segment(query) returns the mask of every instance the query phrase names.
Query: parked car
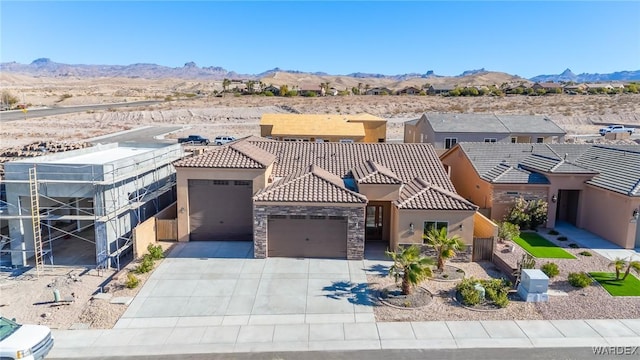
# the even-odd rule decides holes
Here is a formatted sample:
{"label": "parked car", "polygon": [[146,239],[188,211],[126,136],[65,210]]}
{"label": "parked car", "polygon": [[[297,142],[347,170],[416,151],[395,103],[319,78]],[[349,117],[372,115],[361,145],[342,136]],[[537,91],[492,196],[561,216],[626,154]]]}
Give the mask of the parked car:
{"label": "parked car", "polygon": [[179,138],[177,143],[195,144],[208,145],[210,141],[209,140],[208,138],[205,138],[199,135],[189,135],[188,137],[184,138]]}
{"label": "parked car", "polygon": [[17,359],[36,360],[44,359],[45,357],[53,347],[54,341],[50,330],[48,327],[40,325],[23,325],[19,324],[14,321],[0,316],[0,359],[9,359],[13,360]]}
{"label": "parked car", "polygon": [[214,141],[214,144],[217,145],[222,145],[236,140],[236,138],[231,136],[217,136]]}
{"label": "parked car", "polygon": [[634,133],[635,129],[633,128],[624,127],[623,125],[610,125],[608,126],[600,129],[599,132],[601,136],[603,136],[609,133],[622,133],[626,132],[630,134],[630,135]]}

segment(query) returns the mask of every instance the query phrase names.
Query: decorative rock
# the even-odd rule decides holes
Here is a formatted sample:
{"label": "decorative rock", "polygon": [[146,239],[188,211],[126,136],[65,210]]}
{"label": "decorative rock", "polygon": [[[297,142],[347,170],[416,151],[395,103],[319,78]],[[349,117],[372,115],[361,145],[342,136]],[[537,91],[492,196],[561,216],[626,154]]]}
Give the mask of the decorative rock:
{"label": "decorative rock", "polygon": [[133,297],[113,297],[109,302],[113,304],[122,304],[127,306],[133,301]]}

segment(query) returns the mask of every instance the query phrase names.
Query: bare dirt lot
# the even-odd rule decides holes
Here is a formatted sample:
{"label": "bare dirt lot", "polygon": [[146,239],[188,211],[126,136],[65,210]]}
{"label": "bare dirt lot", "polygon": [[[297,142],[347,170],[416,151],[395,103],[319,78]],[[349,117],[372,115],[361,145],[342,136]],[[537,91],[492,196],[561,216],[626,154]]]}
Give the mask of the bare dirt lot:
{"label": "bare dirt lot", "polygon": [[[1,148],[21,146],[46,139],[71,142],[78,142],[89,138],[146,125],[187,125],[188,130],[171,135],[176,138],[192,132],[211,137],[224,134],[238,137],[259,134],[259,121],[263,113],[298,111],[304,113],[352,114],[365,112],[388,119],[388,140],[402,140],[404,121],[417,118],[424,112],[488,112],[508,114],[537,114],[549,116],[570,135],[596,134],[601,123],[620,123],[630,125],[640,125],[640,94],[600,95],[581,95],[511,96],[497,97],[383,96],[271,97],[226,94],[223,98],[207,93],[213,85],[203,82],[176,80],[112,79],[54,79],[7,75],[0,78],[0,85],[33,106],[67,106],[127,102],[145,100],[169,100],[157,105],[143,107],[87,111],[79,113],[5,122],[0,125]],[[191,97],[184,94],[203,89],[207,95]]]}

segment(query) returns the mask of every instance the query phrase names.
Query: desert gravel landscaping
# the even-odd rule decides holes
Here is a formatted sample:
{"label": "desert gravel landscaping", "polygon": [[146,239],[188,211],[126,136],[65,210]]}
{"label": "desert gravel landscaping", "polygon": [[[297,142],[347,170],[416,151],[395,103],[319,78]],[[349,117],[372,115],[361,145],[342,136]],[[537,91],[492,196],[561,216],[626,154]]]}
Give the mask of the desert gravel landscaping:
{"label": "desert gravel landscaping", "polygon": [[[454,301],[455,283],[429,280],[420,284],[434,295],[432,302],[426,307],[414,310],[406,309],[395,309],[384,305],[375,307],[374,311],[377,321],[430,321],[453,320],[535,320],[588,319],[640,319],[640,297],[614,297],[596,282],[583,289],[576,288],[568,283],[567,276],[571,272],[613,271],[608,266],[609,260],[592,251],[591,257],[578,254],[589,249],[568,247],[571,241],[556,241],[558,236],[548,235],[548,229],[540,229],[539,234],[576,257],[576,259],[536,259],[536,269],[547,262],[554,262],[560,267],[560,274],[551,280],[549,286],[549,303],[526,303],[522,301],[512,301],[506,308],[493,311],[477,311],[466,309]],[[501,272],[490,262],[452,263],[465,271],[465,276],[485,279],[501,277]],[[507,252],[508,244],[497,244],[497,249],[502,255],[515,263],[526,252],[516,244],[514,252]],[[370,273],[367,278],[373,289],[381,289],[393,283],[393,278]]]}

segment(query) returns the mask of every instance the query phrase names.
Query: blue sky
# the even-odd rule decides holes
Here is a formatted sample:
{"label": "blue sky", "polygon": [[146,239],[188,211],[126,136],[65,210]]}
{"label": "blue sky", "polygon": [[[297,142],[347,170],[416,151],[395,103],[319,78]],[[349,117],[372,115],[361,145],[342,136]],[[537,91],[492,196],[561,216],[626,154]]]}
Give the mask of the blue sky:
{"label": "blue sky", "polygon": [[542,74],[559,73],[569,66],[575,73],[606,73],[615,71],[640,69],[640,2],[556,1],[525,2],[521,1],[451,1],[447,2],[425,1],[396,2],[376,1],[341,2],[337,1],[257,1],[206,1],[184,2],[156,1],[60,1],[2,1],[0,5],[0,61],[27,63],[44,56],[60,63],[125,65],[136,63],[152,63],[174,67],[193,61],[199,66],[218,66],[241,73],[258,73],[275,67],[304,71],[322,71],[334,74],[346,74],[359,71],[384,74],[421,73],[432,70],[441,75],[456,75],[466,70],[482,68],[528,77]]}

